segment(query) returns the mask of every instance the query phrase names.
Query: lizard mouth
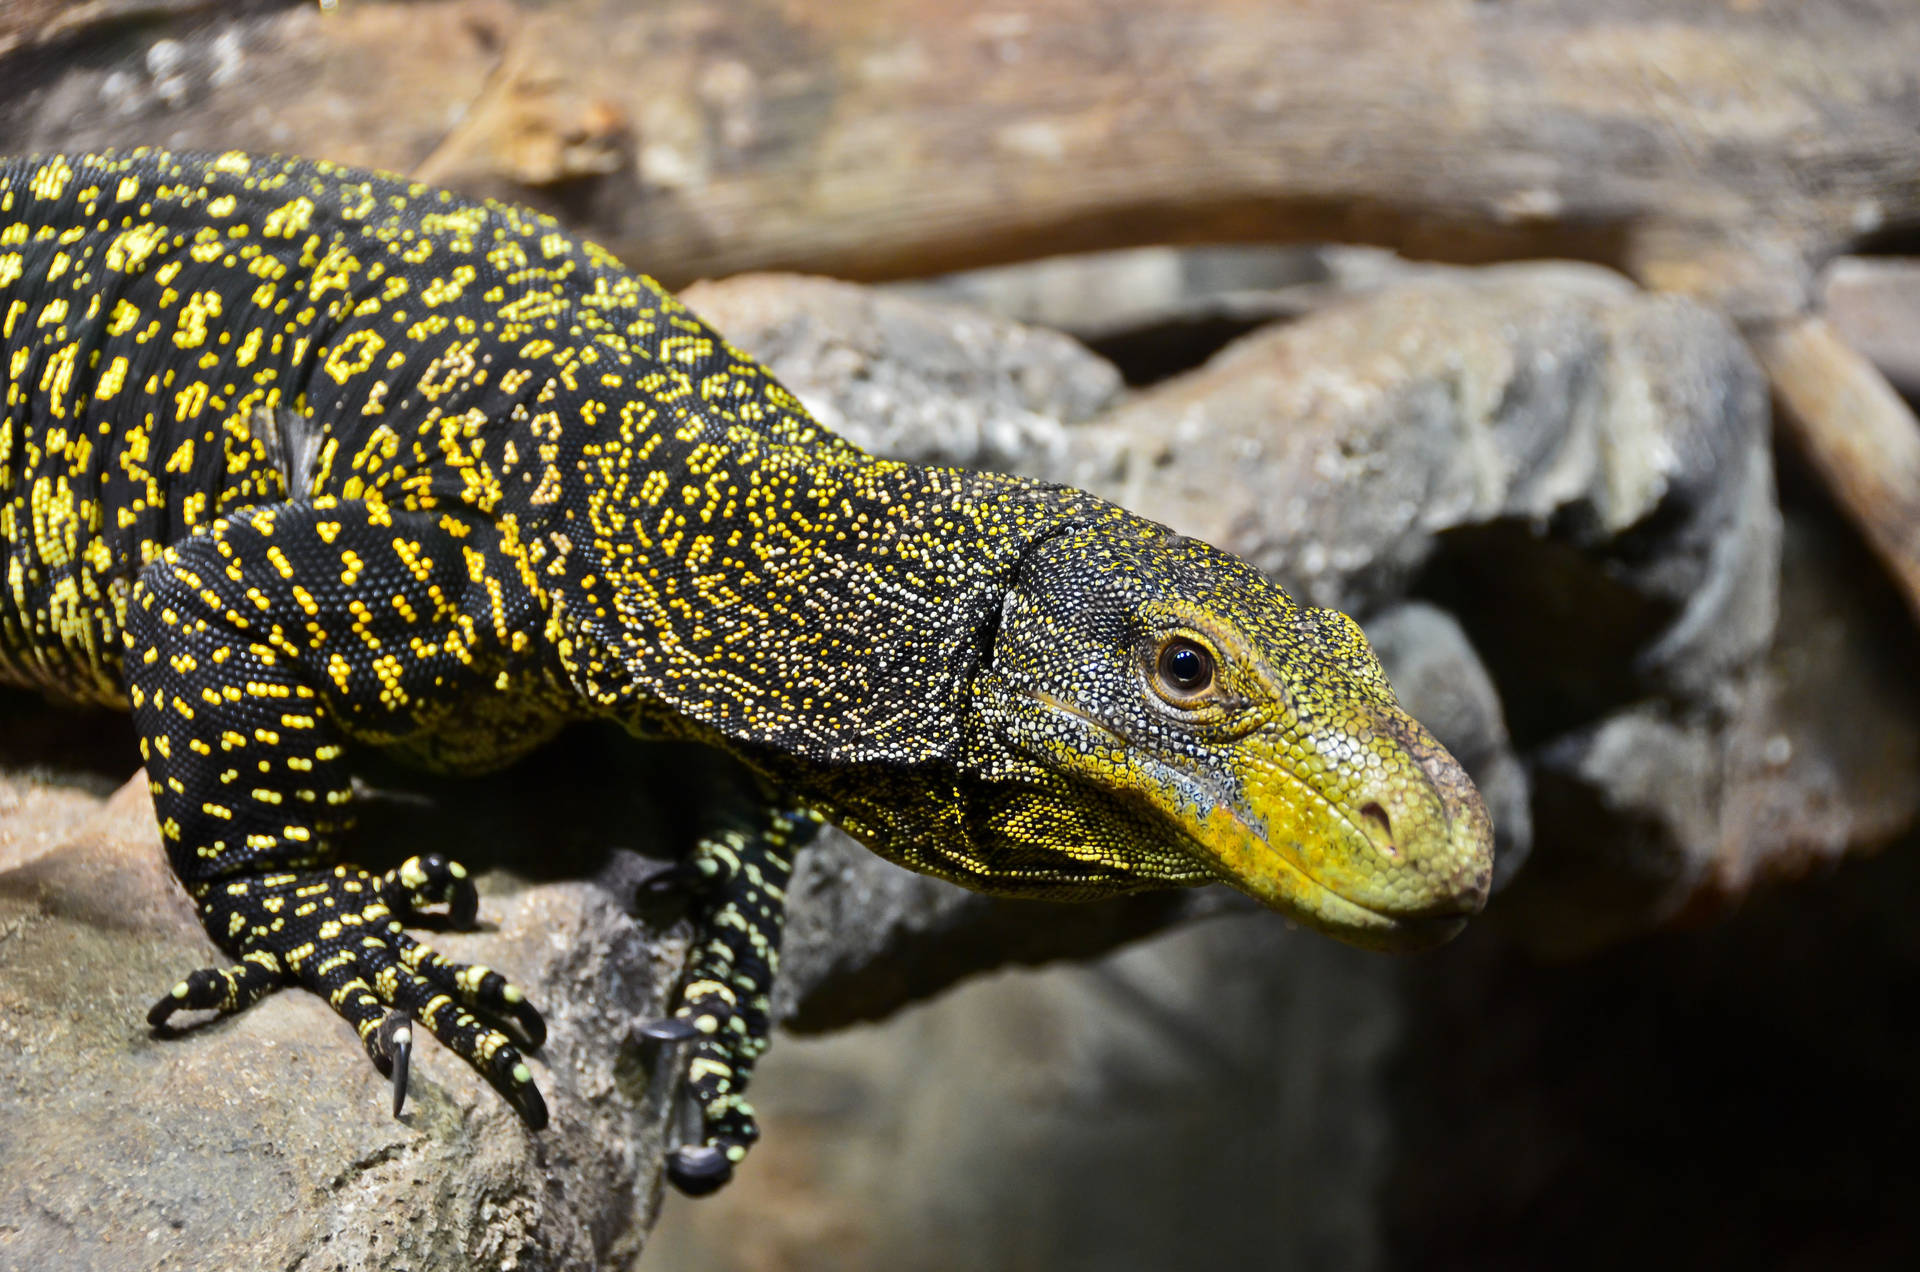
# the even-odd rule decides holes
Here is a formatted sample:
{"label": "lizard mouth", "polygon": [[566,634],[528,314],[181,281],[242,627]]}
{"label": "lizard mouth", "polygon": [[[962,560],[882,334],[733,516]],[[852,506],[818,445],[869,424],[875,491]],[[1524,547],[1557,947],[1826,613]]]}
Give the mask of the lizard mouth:
{"label": "lizard mouth", "polygon": [[[1388,952],[1417,952],[1443,944],[1464,929],[1468,913],[1396,914],[1373,908],[1321,879],[1292,844],[1259,833],[1231,803],[1220,801],[1201,815],[1180,817],[1182,834],[1199,848],[1224,882],[1264,905],[1347,943]],[[1338,818],[1341,827],[1356,835],[1344,818]]]}
{"label": "lizard mouth", "polygon": [[[1209,778],[1157,758],[1115,728],[1045,690],[1026,688],[1020,692],[1048,712],[1121,747],[1131,760],[1125,765],[1103,765],[1098,775],[1103,783],[1123,788],[1163,814],[1216,878],[1269,908],[1349,943],[1380,950],[1413,952],[1442,944],[1463,929],[1469,912],[1396,914],[1370,907],[1320,877],[1292,839],[1271,837]],[[1301,796],[1286,802],[1290,808],[1318,811],[1318,817],[1334,835],[1365,841],[1364,833],[1295,774],[1281,766],[1270,773]],[[1065,748],[1049,757],[1072,764],[1075,750]]]}

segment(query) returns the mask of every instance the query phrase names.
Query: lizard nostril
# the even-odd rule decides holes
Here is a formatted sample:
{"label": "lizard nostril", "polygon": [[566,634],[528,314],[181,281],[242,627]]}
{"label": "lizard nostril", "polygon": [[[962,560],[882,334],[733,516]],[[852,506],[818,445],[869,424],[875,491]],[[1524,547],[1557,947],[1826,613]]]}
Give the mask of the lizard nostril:
{"label": "lizard nostril", "polygon": [[1386,811],[1378,802],[1368,801],[1359,810],[1367,831],[1375,846],[1388,855],[1395,857],[1399,855],[1393,840],[1393,832],[1391,820]]}

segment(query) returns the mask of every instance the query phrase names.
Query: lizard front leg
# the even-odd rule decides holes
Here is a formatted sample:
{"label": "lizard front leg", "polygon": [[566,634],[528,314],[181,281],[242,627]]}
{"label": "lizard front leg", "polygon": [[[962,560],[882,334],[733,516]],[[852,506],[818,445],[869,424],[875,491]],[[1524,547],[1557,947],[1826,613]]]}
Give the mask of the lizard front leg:
{"label": "lizard front leg", "polygon": [[300,984],[324,996],[355,1028],[375,1066],[395,1077],[398,1112],[411,1036],[404,1012],[477,1068],[536,1130],[546,1123],[546,1106],[517,1047],[473,1012],[513,1027],[529,1048],[544,1041],[544,1023],[519,990],[495,972],[448,962],[403,930],[420,906],[444,902],[456,924],[472,922],[475,890],[462,867],[437,855],[416,857],[383,876],[335,861],[334,838],[350,824],[351,789],[345,738],[382,742],[418,734],[465,695],[505,688],[529,618],[506,612],[502,598],[519,594],[485,524],[326,499],[245,510],[166,550],[143,572],[129,600],[126,677],[165,846],[210,935],[238,964],[191,974],[155,1006],[148,1019],[157,1026],[181,1008],[242,1009],[281,984]]}
{"label": "lizard front leg", "polygon": [[645,1033],[666,1042],[690,1041],[686,1084],[703,1121],[700,1142],[679,1147],[668,1159],[668,1178],[687,1195],[703,1196],[723,1186],[759,1134],[753,1110],[743,1097],[755,1063],[769,1046],[771,1026],[770,996],[777,967],[793,853],[819,829],[820,817],[806,810],[770,808],[754,830],[714,834],[701,839],[677,875],[686,879],[693,891],[696,938],[682,1001],[674,1016],[647,1026]]}

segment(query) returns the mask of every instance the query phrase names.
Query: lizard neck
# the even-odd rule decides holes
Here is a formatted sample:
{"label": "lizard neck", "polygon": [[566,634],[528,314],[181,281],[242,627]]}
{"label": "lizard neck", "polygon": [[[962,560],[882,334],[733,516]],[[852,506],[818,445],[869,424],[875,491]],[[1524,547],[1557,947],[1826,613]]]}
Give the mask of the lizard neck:
{"label": "lizard neck", "polygon": [[742,754],[801,768],[920,765],[952,756],[959,746],[967,691],[1026,545],[1096,504],[1088,495],[1025,479],[878,460],[847,448],[826,456],[736,439],[633,486],[589,491],[562,519],[559,534],[572,540],[554,610],[563,662],[583,695],[640,730],[692,733]]}

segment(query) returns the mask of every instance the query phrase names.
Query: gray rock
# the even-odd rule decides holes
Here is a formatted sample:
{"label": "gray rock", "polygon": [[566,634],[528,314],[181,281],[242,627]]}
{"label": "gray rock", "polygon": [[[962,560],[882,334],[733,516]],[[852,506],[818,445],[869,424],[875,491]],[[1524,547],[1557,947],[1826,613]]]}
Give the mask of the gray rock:
{"label": "gray rock", "polygon": [[[1661,661],[1696,668],[1739,664],[1763,648],[1773,621],[1768,567],[1775,558],[1764,383],[1737,336],[1723,318],[1689,301],[1643,294],[1619,276],[1581,265],[1532,265],[1431,273],[1238,341],[1200,371],[1156,387],[1072,436],[1066,475],[1132,508],[1239,551],[1314,603],[1364,612],[1408,592],[1448,531],[1504,523],[1597,556],[1614,540],[1662,517],[1656,551],[1612,564],[1634,590],[1689,612],[1675,616]],[[1710,628],[1720,652],[1687,654]]]}
{"label": "gray rock", "polygon": [[980,309],[1000,317],[1064,331],[1113,361],[1131,384],[1150,384],[1202,364],[1229,341],[1272,322],[1296,319],[1334,303],[1412,278],[1433,269],[1372,247],[1246,244],[1184,247],[1159,246],[1079,253],[883,285],[892,294]]}
{"label": "gray rock", "polygon": [[774,1010],[784,1026],[798,1033],[815,1033],[883,1017],[914,1001],[925,999],[969,976],[1009,965],[1033,965],[1066,958],[1092,957],[1166,927],[1192,919],[1254,909],[1252,901],[1223,888],[1151,893],[1112,901],[1082,904],[1009,901],[972,893],[884,862],[836,829],[829,829],[801,856],[790,892],[791,907]]}
{"label": "gray rock", "polygon": [[1031,471],[1056,463],[1064,442],[1064,426],[1084,420],[1117,400],[1122,387],[1118,371],[1062,334],[995,318],[963,306],[925,304],[883,291],[821,278],[768,275],[693,285],[682,296],[703,317],[769,365],[825,425],[874,453],[926,463]]}
{"label": "gray rock", "polygon": [[[483,930],[429,936],[446,955],[509,969],[546,1013],[552,1036],[533,1063],[554,1115],[550,1130],[534,1136],[468,1067],[427,1041],[417,1051],[409,1111],[392,1120],[385,1083],[367,1062],[353,1033],[316,995],[283,990],[241,1015],[159,1037],[144,1025],[146,1007],[192,968],[223,962],[165,868],[143,779],[68,824],[58,846],[39,850],[0,874],[0,1141],[0,1267],[118,1269],[232,1267],[392,1268],[559,1268],[619,1264],[636,1255],[659,1202],[658,1172],[673,1075],[652,1081],[656,1057],[630,1041],[631,1025],[661,1010],[678,977],[685,941],[646,932],[592,879],[532,883],[497,870],[481,876]],[[507,831],[508,845],[537,860],[534,844]]]}
{"label": "gray rock", "polygon": [[1335,274],[1335,261],[1393,259],[1390,254],[1369,250],[1247,244],[1203,247],[1146,247],[1052,257],[1014,265],[994,266],[885,285],[888,292],[920,300],[962,305],[1008,319],[1062,331],[1089,343],[1123,334],[1219,317],[1271,320],[1305,312],[1297,294],[1303,289],[1325,286]]}
{"label": "gray rock", "polygon": [[1509,737],[1497,689],[1458,622],[1443,610],[1421,602],[1409,602],[1385,610],[1364,625],[1367,637],[1381,659],[1401,704],[1438,738],[1475,779],[1495,826],[1494,892],[1502,891],[1531,853],[1533,836],[1529,780]]}

